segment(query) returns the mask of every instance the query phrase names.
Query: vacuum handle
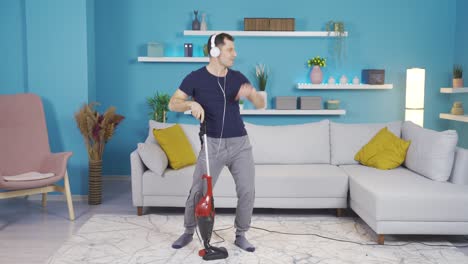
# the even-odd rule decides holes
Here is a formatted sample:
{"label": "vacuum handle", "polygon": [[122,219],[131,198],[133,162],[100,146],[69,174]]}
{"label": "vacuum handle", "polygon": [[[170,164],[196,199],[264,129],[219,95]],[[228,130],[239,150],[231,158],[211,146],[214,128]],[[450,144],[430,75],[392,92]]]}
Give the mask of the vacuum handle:
{"label": "vacuum handle", "polygon": [[205,148],[206,161],[207,175],[210,176],[211,176],[210,171],[208,151],[207,137],[206,133],[202,136],[204,136]]}
{"label": "vacuum handle", "polygon": [[211,176],[210,171],[208,151],[207,136],[206,120],[205,119],[203,123],[201,123],[200,127],[199,138],[200,136],[201,145],[205,147],[206,162],[207,174]]}

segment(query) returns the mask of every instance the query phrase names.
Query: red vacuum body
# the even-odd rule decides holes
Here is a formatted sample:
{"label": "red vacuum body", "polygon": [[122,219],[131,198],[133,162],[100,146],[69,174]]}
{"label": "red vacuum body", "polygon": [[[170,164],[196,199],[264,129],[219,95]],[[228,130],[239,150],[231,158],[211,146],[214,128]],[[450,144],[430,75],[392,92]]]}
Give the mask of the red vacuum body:
{"label": "red vacuum body", "polygon": [[[208,174],[204,174],[202,177],[203,180],[206,180],[207,188],[206,194],[200,199],[195,208],[195,216],[198,228],[203,241],[204,249],[199,250],[199,256],[203,257],[204,260],[210,260],[223,259],[228,257],[228,251],[223,247],[215,247],[210,245],[210,242],[214,225],[215,213],[212,178],[209,174],[208,147],[206,145],[205,151],[206,155],[207,167]],[[204,138],[205,143],[207,142],[207,138],[205,133]]]}

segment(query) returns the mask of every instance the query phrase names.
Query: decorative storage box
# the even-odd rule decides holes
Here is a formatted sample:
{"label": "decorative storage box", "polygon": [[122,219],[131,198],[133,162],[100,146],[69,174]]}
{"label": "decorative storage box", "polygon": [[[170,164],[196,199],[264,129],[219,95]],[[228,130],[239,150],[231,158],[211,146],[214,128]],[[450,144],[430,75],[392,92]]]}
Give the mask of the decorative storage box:
{"label": "decorative storage box", "polygon": [[244,18],[244,31],[268,31],[270,26],[270,19],[268,18]]}
{"label": "decorative storage box", "polygon": [[164,48],[162,43],[159,43],[151,42],[147,44],[147,56],[150,57],[163,57],[164,55]]}
{"label": "decorative storage box", "polygon": [[339,108],[340,101],[338,100],[328,100],[327,103],[327,109],[332,110],[340,109]]}
{"label": "decorative storage box", "polygon": [[269,29],[272,31],[294,31],[295,29],[295,19],[293,18],[271,18],[269,24]]}
{"label": "decorative storage box", "polygon": [[274,99],[276,99],[276,109],[281,110],[293,110],[297,109],[297,97],[293,96],[278,96]]}
{"label": "decorative storage box", "polygon": [[362,74],[361,79],[363,84],[384,84],[385,82],[385,70],[377,69],[364,69],[363,71],[362,69]]}
{"label": "decorative storage box", "polygon": [[318,110],[322,109],[322,98],[319,96],[300,96],[299,99],[300,109],[303,110]]}
{"label": "decorative storage box", "polygon": [[244,31],[295,31],[295,18],[244,18]]}

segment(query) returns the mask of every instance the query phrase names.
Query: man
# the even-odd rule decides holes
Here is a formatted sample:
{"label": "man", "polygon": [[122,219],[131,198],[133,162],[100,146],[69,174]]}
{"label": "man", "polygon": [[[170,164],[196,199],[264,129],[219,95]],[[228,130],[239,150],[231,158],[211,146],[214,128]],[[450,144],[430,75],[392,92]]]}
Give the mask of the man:
{"label": "man", "polygon": [[[238,201],[237,205],[235,222],[236,234],[235,244],[246,251],[253,252],[256,248],[245,238],[245,233],[250,227],[255,195],[255,171],[251,146],[239,110],[239,98],[245,98],[249,100],[258,108],[262,108],[264,104],[263,97],[259,95],[243,74],[229,68],[233,66],[237,54],[235,50],[233,37],[225,33],[212,35],[208,40],[208,50],[211,58],[208,65],[192,72],[184,78],[179,88],[172,97],[169,104],[169,110],[180,112],[191,110],[192,115],[202,123],[201,128],[205,132],[205,125],[208,139],[202,146],[195,169],[192,186],[186,203],[184,220],[185,232],[173,243],[172,247],[177,249],[185,246],[192,241],[196,225],[194,213],[194,206],[203,193],[205,187],[201,177],[207,172],[204,151],[204,147],[208,147],[209,152],[210,170],[214,185],[224,165],[228,167],[235,181]],[[190,96],[193,100],[188,100]]]}

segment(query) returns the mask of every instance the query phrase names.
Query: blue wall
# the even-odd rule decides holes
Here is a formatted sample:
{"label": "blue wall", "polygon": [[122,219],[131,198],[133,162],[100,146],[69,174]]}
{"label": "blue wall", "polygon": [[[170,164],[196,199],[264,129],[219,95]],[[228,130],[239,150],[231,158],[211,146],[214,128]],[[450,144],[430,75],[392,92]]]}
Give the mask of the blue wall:
{"label": "blue wall", "polygon": [[[330,54],[334,40],[329,38],[236,38],[237,58],[235,69],[241,70],[253,82],[253,68],[256,63],[265,63],[271,68],[271,78],[267,88],[271,106],[276,95],[318,95],[325,99],[340,99],[347,112],[346,116],[304,117],[245,117],[245,121],[260,124],[288,124],[315,121],[326,118],[339,122],[383,122],[404,119],[405,77],[408,67],[426,67],[425,127],[438,130],[454,127],[461,133],[460,145],[467,146],[466,124],[438,119],[439,112],[447,112],[455,97],[438,93],[441,87],[446,87],[451,81],[451,70],[454,62],[462,63],[468,70],[467,32],[465,26],[468,22],[460,10],[468,10],[468,2],[460,0],[404,0],[384,1],[358,0],[311,1],[303,0],[276,2],[273,7],[270,1],[232,1],[220,5],[219,1],[207,0],[202,2],[189,0],[169,1],[141,0],[137,1],[119,0],[2,0],[0,6],[0,56],[7,59],[0,62],[0,93],[35,92],[44,99],[52,151],[73,151],[74,155],[69,163],[73,194],[87,194],[87,156],[82,138],[72,116],[84,102],[98,100],[102,110],[112,105],[126,117],[106,147],[104,158],[104,175],[130,175],[129,153],[147,136],[148,109],[144,99],[157,91],[172,94],[187,73],[204,65],[193,63],[137,63],[137,56],[146,56],[146,42],[163,42],[167,56],[181,56],[183,42],[195,43],[195,55],[201,55],[201,48],[207,37],[182,36],[183,29],[190,29],[194,9],[207,14],[209,30],[242,30],[243,17],[295,17],[297,31],[323,31],[325,22],[332,19],[344,21],[350,36],[345,39],[347,57],[339,64]],[[309,69],[305,67],[306,59],[318,55],[329,58],[324,72],[325,79],[332,75],[338,79],[343,73],[350,78],[359,76],[362,68],[382,68],[386,70],[386,82],[394,84],[394,89],[381,91],[300,91],[295,88],[297,82],[308,82]],[[197,123],[193,118],[181,114],[169,113],[169,122]],[[467,95],[457,95],[456,99],[461,98],[468,109]]]}
{"label": "blue wall", "polygon": [[87,63],[88,75],[88,101],[91,102],[96,101],[96,79],[95,56],[96,58],[95,51],[95,7],[94,0],[86,0],[86,4],[87,30],[87,59],[88,65]]}
{"label": "blue wall", "polygon": [[24,36],[25,32],[24,11],[24,2],[16,0],[4,0],[0,2],[0,57],[2,60],[0,63],[0,90],[1,94],[12,94],[25,92],[25,87],[27,87],[27,80],[26,76],[27,72],[26,65],[25,40]]}
{"label": "blue wall", "polygon": [[[115,105],[120,113],[125,115],[126,119],[106,148],[105,161],[107,174],[124,174],[129,172],[128,155],[147,134],[147,109],[144,98],[158,91],[172,94],[184,76],[204,64],[178,63],[137,63],[137,57],[146,55],[145,44],[152,41],[165,43],[166,56],[183,55],[183,42],[193,42],[196,48],[195,53],[200,54],[202,45],[206,43],[207,37],[183,36],[183,29],[191,29],[192,10],[197,9],[207,13],[209,29],[242,30],[243,17],[296,17],[296,30],[323,30],[326,22],[331,19],[344,20],[350,36],[346,39],[347,58],[340,64],[330,59],[325,71],[325,80],[331,75],[338,79],[343,73],[350,78],[356,75],[360,77],[361,68],[384,68],[386,72],[386,83],[394,83],[394,89],[382,91],[300,91],[295,88],[295,83],[308,81],[309,70],[304,66],[307,58],[318,55],[333,58],[329,52],[334,40],[327,38],[235,38],[238,55],[235,68],[244,72],[253,82],[252,73],[254,65],[259,62],[266,63],[271,69],[272,77],[267,88],[271,104],[274,97],[280,95],[320,95],[325,100],[333,98],[340,99],[347,115],[339,117],[244,117],[245,121],[263,124],[280,124],[308,122],[326,118],[341,122],[383,122],[404,119],[405,77],[407,67],[426,67],[426,93],[425,126],[437,130],[446,129],[448,124],[438,118],[439,112],[447,106],[449,99],[439,94],[439,88],[446,85],[453,61],[455,22],[455,0],[377,1],[368,0],[354,1],[339,0],[331,1],[309,1],[277,2],[271,7],[271,1],[233,1],[219,6],[219,1],[209,0],[201,2],[185,0],[171,2],[111,0],[96,1],[96,27],[97,99],[105,105]],[[196,122],[191,117],[170,113],[169,122]]]}
{"label": "blue wall", "polygon": [[[468,9],[468,1],[464,0],[457,0],[456,23],[455,41],[454,58],[456,64],[461,64],[464,70],[463,76],[464,78],[464,86],[468,88],[468,28],[465,26],[468,25],[468,16],[466,16],[466,12]],[[455,121],[447,121],[449,124],[449,128],[456,129],[460,136],[458,145],[468,149],[468,123],[459,122]],[[459,94],[449,95],[450,101],[445,108],[445,112],[449,112],[452,104],[456,101],[462,101],[465,111],[465,115],[468,114],[468,93],[463,94]]]}
{"label": "blue wall", "polygon": [[82,104],[88,101],[88,95],[87,18],[87,2],[70,0],[46,0],[40,1],[30,0],[0,1],[1,32],[0,51],[3,58],[8,58],[0,63],[1,83],[1,94],[29,92],[40,95],[42,99],[46,116],[50,143],[52,152],[72,151],[74,154],[69,161],[68,168],[72,190],[73,194],[86,194],[88,189],[87,154],[80,134],[75,123],[74,114]]}

